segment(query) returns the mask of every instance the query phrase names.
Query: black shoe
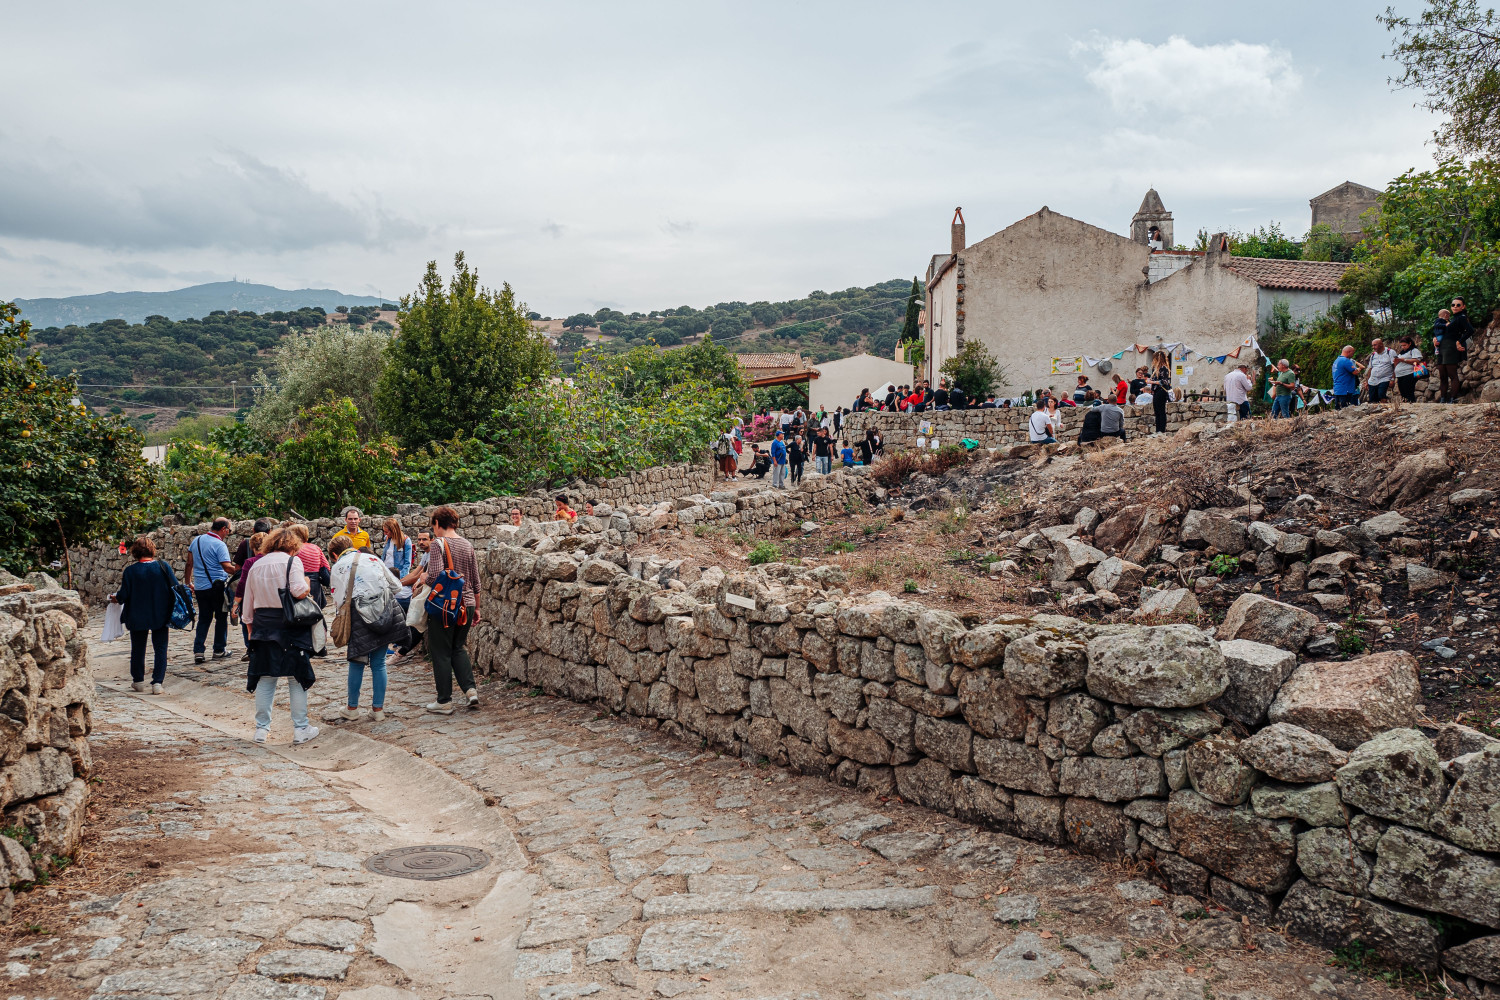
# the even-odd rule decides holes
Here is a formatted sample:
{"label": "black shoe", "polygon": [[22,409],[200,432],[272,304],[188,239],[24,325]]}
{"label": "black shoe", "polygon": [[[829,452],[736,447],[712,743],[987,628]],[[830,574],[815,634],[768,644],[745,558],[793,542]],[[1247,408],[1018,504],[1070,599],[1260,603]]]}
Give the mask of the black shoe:
{"label": "black shoe", "polygon": [[201,654],[194,654],[194,664],[203,664],[205,661],[205,656]]}
{"label": "black shoe", "polygon": [[212,658],[215,661],[227,658],[231,654],[226,650],[213,653]]}

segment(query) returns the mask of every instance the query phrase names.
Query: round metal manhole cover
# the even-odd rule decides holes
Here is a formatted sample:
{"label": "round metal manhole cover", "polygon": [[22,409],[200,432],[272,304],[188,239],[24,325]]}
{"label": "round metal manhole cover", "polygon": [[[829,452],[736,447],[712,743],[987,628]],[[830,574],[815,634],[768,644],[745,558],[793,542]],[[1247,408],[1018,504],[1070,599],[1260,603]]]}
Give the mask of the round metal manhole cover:
{"label": "round metal manhole cover", "polygon": [[461,846],[432,845],[407,847],[385,851],[371,857],[364,862],[364,867],[375,873],[396,877],[419,880],[435,880],[467,875],[482,868],[491,861],[487,854],[477,849]]}

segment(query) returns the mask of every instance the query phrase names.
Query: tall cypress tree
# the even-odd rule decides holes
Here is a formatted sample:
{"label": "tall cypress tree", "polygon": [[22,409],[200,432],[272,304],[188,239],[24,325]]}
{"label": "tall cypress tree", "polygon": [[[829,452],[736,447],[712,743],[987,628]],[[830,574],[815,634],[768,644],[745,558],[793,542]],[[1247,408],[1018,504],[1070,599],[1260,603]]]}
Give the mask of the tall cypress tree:
{"label": "tall cypress tree", "polygon": [[918,320],[922,294],[921,287],[916,277],[914,277],[907,304],[905,318],[899,343],[906,344],[921,338]]}

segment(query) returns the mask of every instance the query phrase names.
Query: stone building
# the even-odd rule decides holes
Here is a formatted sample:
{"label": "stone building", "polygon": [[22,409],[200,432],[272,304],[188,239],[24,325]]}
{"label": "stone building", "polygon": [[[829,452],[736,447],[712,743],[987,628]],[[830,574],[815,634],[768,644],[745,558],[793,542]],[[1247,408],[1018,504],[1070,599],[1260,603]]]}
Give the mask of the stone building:
{"label": "stone building", "polygon": [[1364,237],[1362,214],[1377,206],[1381,191],[1352,181],[1345,182],[1309,200],[1312,225],[1326,224],[1336,231],[1351,237],[1356,241]]}
{"label": "stone building", "polygon": [[[1298,320],[1328,309],[1338,297],[1337,282],[1347,264],[1231,257],[1224,233],[1211,237],[1208,251],[1173,251],[1172,217],[1154,190],[1148,192],[1132,222],[1132,239],[1044,208],[975,244],[968,244],[961,214],[954,215],[950,253],[932,257],[927,276],[927,374],[932,378],[969,338],[978,337],[1008,370],[1011,394],[1038,387],[1072,388],[1077,360],[1097,387],[1111,382],[1103,363],[1127,376],[1148,357],[1132,350],[1136,344],[1183,343],[1196,353],[1182,361],[1181,388],[1220,390],[1227,368],[1204,359],[1231,354],[1261,330],[1277,299],[1285,299]],[[1259,363],[1252,350],[1244,347],[1238,360]]]}

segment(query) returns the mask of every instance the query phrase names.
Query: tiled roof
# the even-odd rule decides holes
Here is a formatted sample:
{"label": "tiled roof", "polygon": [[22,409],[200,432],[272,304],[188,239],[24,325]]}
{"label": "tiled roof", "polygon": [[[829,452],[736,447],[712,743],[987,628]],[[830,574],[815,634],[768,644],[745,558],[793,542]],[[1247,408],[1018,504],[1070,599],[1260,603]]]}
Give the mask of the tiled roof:
{"label": "tiled roof", "polygon": [[1339,279],[1351,265],[1346,263],[1235,257],[1226,257],[1222,265],[1263,287],[1272,288],[1314,291],[1337,291]]}
{"label": "tiled roof", "polygon": [[792,353],[759,354],[745,353],[736,356],[741,366],[758,369],[785,368],[798,369],[802,367],[802,360],[799,355]]}

